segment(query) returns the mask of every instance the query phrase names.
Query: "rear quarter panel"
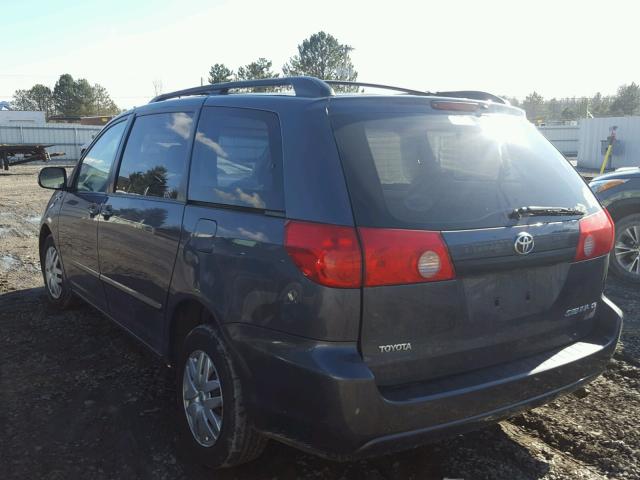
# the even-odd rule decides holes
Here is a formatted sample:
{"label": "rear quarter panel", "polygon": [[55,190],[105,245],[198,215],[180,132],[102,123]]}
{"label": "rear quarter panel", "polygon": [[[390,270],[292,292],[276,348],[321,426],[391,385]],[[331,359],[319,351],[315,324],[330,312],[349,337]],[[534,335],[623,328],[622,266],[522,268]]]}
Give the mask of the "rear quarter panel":
{"label": "rear quarter panel", "polygon": [[[309,338],[336,341],[357,341],[360,309],[360,291],[356,289],[332,289],[315,284],[302,275],[290,259],[283,245],[285,219],[254,213],[192,205],[188,205],[185,212],[182,237],[170,292],[170,311],[182,300],[194,297],[204,304],[221,324],[245,323]],[[217,222],[217,232],[209,248],[198,250],[204,245],[200,240],[196,249],[194,232],[199,219],[209,219]]]}

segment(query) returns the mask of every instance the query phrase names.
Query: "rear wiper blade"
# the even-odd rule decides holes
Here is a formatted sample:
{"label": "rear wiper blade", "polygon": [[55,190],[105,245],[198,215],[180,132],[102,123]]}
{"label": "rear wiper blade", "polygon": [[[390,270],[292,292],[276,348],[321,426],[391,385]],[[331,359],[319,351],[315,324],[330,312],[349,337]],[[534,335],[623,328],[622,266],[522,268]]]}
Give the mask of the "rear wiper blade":
{"label": "rear wiper blade", "polygon": [[523,207],[516,208],[510,212],[509,217],[518,219],[527,216],[582,216],[586,213],[584,211],[576,208],[558,207],[525,206]]}

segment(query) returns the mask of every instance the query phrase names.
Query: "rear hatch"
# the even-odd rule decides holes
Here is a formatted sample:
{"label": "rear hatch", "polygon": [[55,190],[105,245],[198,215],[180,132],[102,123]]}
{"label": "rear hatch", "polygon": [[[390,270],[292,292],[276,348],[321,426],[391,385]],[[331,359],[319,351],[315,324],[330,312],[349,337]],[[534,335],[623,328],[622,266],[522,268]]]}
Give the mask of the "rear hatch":
{"label": "rear hatch", "polygon": [[[611,229],[609,219],[575,170],[524,117],[520,109],[492,103],[413,97],[343,97],[330,101],[330,116],[347,181],[364,259],[360,349],[380,385],[388,386],[432,379],[512,361],[569,343],[589,333],[592,328],[606,273],[606,256]],[[590,229],[596,232],[585,241]]]}

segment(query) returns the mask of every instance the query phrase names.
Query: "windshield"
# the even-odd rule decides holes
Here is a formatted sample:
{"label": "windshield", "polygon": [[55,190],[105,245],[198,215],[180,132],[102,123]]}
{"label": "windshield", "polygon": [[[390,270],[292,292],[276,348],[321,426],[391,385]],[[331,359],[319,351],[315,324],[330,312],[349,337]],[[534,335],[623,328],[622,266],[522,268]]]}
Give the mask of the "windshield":
{"label": "windshield", "polygon": [[[477,115],[432,113],[381,113],[368,111],[359,113],[338,113],[331,117],[358,224],[368,226],[394,228],[423,228],[435,230],[451,230],[495,227],[545,220],[541,217],[516,219],[509,217],[515,209],[528,206],[564,207],[590,213],[598,210],[598,203],[586,185],[566,160],[529,122],[518,116],[506,114]],[[552,221],[560,221],[557,216]]]}

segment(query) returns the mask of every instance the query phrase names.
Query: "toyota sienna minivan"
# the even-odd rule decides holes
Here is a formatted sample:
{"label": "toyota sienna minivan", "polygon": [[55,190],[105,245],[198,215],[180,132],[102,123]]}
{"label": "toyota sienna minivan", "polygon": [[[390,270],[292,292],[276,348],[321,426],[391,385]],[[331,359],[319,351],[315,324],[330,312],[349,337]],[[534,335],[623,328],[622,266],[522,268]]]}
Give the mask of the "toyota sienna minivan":
{"label": "toyota sienna minivan", "polygon": [[615,348],[622,324],[622,313],[602,294],[614,232],[612,220],[574,169],[526,119],[522,111],[493,95],[475,91],[428,93],[389,86],[390,95],[334,94],[332,83],[307,76],[202,86],[163,95],[112,120],[93,141],[70,176],[60,167],[44,167],[38,179],[42,187],[55,189],[40,224],[40,255],[48,299],[57,307],[67,307],[77,296],[95,307],[175,368],[182,446],[199,462],[216,467],[235,465],[258,457],[269,438],[337,460],[414,447],[436,438],[475,429],[531,408],[584,385],[602,372]]}

